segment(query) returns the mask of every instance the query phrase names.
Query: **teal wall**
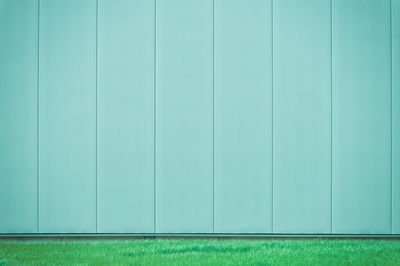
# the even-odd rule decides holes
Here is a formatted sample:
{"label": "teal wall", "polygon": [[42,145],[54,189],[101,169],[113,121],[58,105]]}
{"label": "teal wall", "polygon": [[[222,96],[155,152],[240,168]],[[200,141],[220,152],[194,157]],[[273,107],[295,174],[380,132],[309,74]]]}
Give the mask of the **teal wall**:
{"label": "teal wall", "polygon": [[400,234],[400,0],[67,0],[0,0],[0,234],[19,233],[228,233],[303,234]]}

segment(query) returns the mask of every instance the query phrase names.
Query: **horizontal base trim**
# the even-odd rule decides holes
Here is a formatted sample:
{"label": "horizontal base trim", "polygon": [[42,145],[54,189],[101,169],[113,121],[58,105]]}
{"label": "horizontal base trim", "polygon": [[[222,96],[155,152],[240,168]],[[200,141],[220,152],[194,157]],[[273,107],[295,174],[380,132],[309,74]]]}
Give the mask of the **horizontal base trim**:
{"label": "horizontal base trim", "polygon": [[50,238],[48,237],[61,238],[80,238],[111,237],[109,238],[116,237],[158,238],[169,237],[176,237],[215,238],[244,238],[248,237],[253,238],[400,238],[400,234],[271,234],[249,233],[175,233],[101,233],[51,233],[29,234],[24,234],[10,233],[8,234],[0,234],[0,238],[18,238],[22,237],[33,238]]}

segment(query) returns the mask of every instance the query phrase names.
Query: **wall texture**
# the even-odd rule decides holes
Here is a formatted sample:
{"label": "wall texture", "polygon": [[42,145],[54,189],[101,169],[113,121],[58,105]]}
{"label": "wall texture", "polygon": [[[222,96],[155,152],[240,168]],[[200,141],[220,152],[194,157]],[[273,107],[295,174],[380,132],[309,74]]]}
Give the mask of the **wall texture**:
{"label": "wall texture", "polygon": [[308,234],[400,234],[400,0],[67,0],[0,0],[0,234],[19,233],[223,233]]}

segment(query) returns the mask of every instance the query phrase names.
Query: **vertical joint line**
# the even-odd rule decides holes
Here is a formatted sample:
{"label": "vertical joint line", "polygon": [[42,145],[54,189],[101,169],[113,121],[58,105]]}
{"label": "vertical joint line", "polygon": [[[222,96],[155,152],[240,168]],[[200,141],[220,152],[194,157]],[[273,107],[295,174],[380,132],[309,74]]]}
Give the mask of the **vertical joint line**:
{"label": "vertical joint line", "polygon": [[38,30],[37,37],[37,133],[37,165],[37,233],[40,233],[40,196],[39,192],[40,188],[39,171],[39,140],[40,142],[39,133],[39,125],[40,125],[39,121],[40,117],[39,115],[40,107],[39,109],[40,99],[40,91],[39,86],[40,80],[39,82],[40,74],[39,76],[40,61],[39,63],[40,58],[39,54],[40,50],[39,48],[40,42],[40,0],[38,0],[38,7],[37,32]]}
{"label": "vertical joint line", "polygon": [[332,203],[333,197],[333,186],[332,188],[333,182],[333,149],[332,151],[333,145],[332,146],[333,139],[333,92],[333,69],[332,71],[333,64],[332,62],[333,58],[332,56],[333,46],[332,38],[333,34],[332,27],[333,23],[332,18],[332,1],[334,0],[330,0],[330,132],[330,171],[331,169],[330,178],[330,229],[331,235],[333,232],[333,201]]}
{"label": "vertical joint line", "polygon": [[393,233],[393,143],[392,139],[393,135],[393,70],[393,65],[392,40],[392,0],[390,0],[390,99],[391,97],[390,104],[390,129],[391,127],[390,136],[390,150],[391,148],[390,154],[391,158],[390,161],[390,165],[391,187],[391,192],[390,190],[391,195],[390,199],[391,205],[391,211],[390,228],[390,232]]}
{"label": "vertical joint line", "polygon": [[213,0],[213,223],[212,230],[214,234],[215,232],[215,46],[215,0]]}
{"label": "vertical joint line", "polygon": [[96,233],[98,233],[98,0],[96,0],[96,105],[95,103],[96,111],[96,164],[96,168],[95,172],[96,176]]}
{"label": "vertical joint line", "polygon": [[153,209],[153,229],[155,234],[156,232],[156,200],[156,191],[157,193],[156,186],[156,133],[156,128],[157,122],[156,124],[157,115],[156,111],[157,111],[156,105],[157,103],[156,92],[157,94],[156,83],[156,47],[157,43],[156,41],[157,33],[156,35],[157,25],[157,2],[158,1],[154,0],[154,56],[153,60],[154,68],[153,73],[154,71],[154,81],[153,79],[154,90],[153,95],[154,93],[154,102],[153,100],[154,108],[153,106],[154,110],[153,109],[154,115],[154,122],[153,127],[154,133],[153,131],[154,139],[153,141],[154,145],[153,149],[154,163],[154,170],[153,199],[154,203],[153,204],[154,208]]}
{"label": "vertical joint line", "polygon": [[271,0],[271,106],[272,112],[271,110],[272,118],[272,135],[271,139],[272,149],[272,160],[271,169],[272,173],[271,184],[271,233],[275,232],[274,231],[274,171],[275,173],[274,164],[275,163],[274,156],[275,152],[274,151],[275,147],[274,142],[275,127],[274,126],[275,121],[274,116],[274,61],[274,31],[273,4],[273,0]]}

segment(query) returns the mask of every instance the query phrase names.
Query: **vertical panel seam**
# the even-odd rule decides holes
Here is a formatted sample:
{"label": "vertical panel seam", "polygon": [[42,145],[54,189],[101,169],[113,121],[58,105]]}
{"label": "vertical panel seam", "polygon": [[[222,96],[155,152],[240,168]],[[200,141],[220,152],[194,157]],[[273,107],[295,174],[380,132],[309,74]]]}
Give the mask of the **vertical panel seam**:
{"label": "vertical panel seam", "polygon": [[96,102],[95,106],[96,110],[96,156],[96,162],[95,164],[96,168],[95,172],[96,176],[96,233],[98,233],[98,0],[96,0],[96,79],[95,83],[96,89]]}
{"label": "vertical panel seam", "polygon": [[390,163],[390,174],[391,178],[390,203],[391,214],[390,223],[390,231],[393,235],[393,138],[392,140],[393,132],[393,70],[393,65],[392,40],[392,0],[390,0],[390,32],[389,30],[390,38],[390,124],[390,158],[391,156]]}
{"label": "vertical panel seam", "polygon": [[153,188],[153,207],[154,205],[153,212],[153,229],[155,234],[156,232],[156,191],[157,193],[156,186],[156,130],[157,122],[156,124],[157,114],[157,110],[156,106],[157,102],[156,75],[156,52],[157,44],[156,40],[157,36],[156,30],[157,32],[157,2],[158,1],[154,0],[154,56],[153,61],[154,67],[153,72],[153,82],[154,88],[153,95],[154,99],[153,102],[154,106],[153,108],[154,116],[153,133],[154,137],[153,144],[153,156],[154,162],[153,169],[154,173]]}
{"label": "vertical panel seam", "polygon": [[330,132],[330,171],[331,169],[330,178],[330,229],[331,235],[333,232],[333,69],[332,71],[333,65],[333,55],[332,57],[333,49],[333,43],[332,39],[333,35],[333,25],[332,6],[333,0],[330,0]]}
{"label": "vertical panel seam", "polygon": [[271,100],[272,118],[272,132],[271,137],[272,149],[272,160],[271,169],[272,173],[271,184],[271,231],[273,234],[274,230],[274,174],[276,170],[274,167],[275,160],[274,159],[275,152],[274,151],[275,147],[274,142],[275,127],[274,126],[275,121],[274,116],[275,115],[274,110],[274,17],[274,13],[273,0],[271,0],[271,88],[272,86],[271,92],[272,96]]}
{"label": "vertical panel seam", "polygon": [[215,0],[213,0],[213,49],[212,53],[213,59],[213,106],[213,141],[212,139],[213,145],[213,152],[212,156],[213,158],[213,189],[213,217],[212,232],[215,233]]}
{"label": "vertical panel seam", "polygon": [[39,74],[40,62],[39,63],[40,57],[40,51],[39,47],[40,43],[40,0],[38,0],[37,3],[38,5],[37,10],[38,14],[37,23],[37,55],[37,130],[36,135],[37,139],[37,231],[39,234],[40,230],[40,196],[39,192],[40,190],[39,169],[39,140],[40,142],[39,133],[39,127],[40,123],[39,119],[40,119],[39,115],[40,107],[39,108],[40,100],[40,91],[39,87],[40,83],[40,78]]}

